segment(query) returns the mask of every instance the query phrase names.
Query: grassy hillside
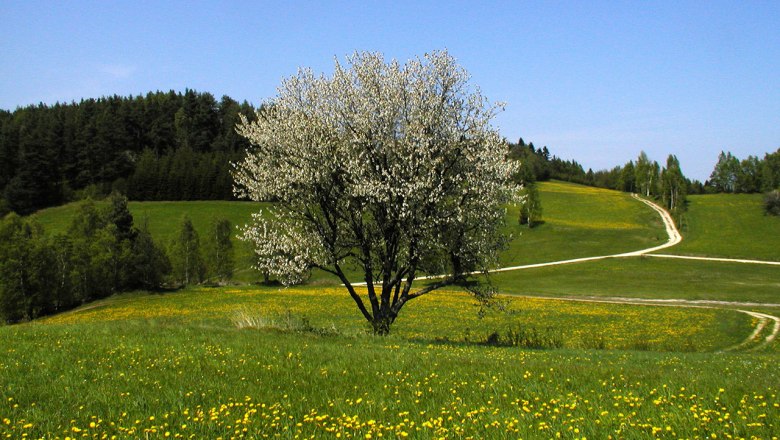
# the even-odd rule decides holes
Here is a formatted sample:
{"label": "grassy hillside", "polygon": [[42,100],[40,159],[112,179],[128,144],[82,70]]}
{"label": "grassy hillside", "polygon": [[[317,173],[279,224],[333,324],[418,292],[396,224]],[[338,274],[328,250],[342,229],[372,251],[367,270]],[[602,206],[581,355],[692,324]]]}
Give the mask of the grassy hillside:
{"label": "grassy hillside", "polygon": [[[133,293],[116,296],[32,323],[0,327],[0,438],[379,438],[773,438],[780,429],[780,343],[761,344],[773,329],[765,326],[756,341],[742,345],[759,321],[735,309],[594,303],[503,295],[499,307],[480,316],[472,298],[458,290],[439,291],[414,301],[403,310],[389,337],[370,337],[355,305],[342,288],[315,283],[301,288],[251,287],[211,288],[195,287],[168,294]],[[559,296],[638,296],[652,298],[717,299],[779,303],[780,281],[775,267],[637,257],[508,272],[491,276],[502,293]],[[637,250],[665,241],[658,217],[645,206],[620,193],[555,182],[540,185],[545,224],[529,230],[516,224],[516,210],[509,208],[507,229],[519,237],[503,256],[503,264],[532,263]],[[136,223],[147,217],[152,234],[163,243],[172,238],[185,211],[202,234],[214,214],[225,216],[239,226],[258,205],[226,202],[130,203]],[[49,231],[63,231],[76,211],[74,205],[43,211],[36,215]],[[703,232],[685,238],[709,252],[723,251]],[[691,218],[706,219],[706,210],[692,206]],[[743,308],[778,315],[776,306]],[[239,259],[249,259],[249,248],[239,243]]]}
{"label": "grassy hillside", "polygon": [[716,194],[689,196],[690,205],[682,232],[684,239],[679,245],[662,252],[685,255],[756,259],[780,261],[780,218],[764,215],[761,194]]}
{"label": "grassy hillside", "polygon": [[528,295],[559,296],[605,296],[749,302],[780,304],[780,269],[776,266],[754,265],[734,263],[678,260],[643,257],[611,259],[499,273],[491,277],[502,293]]}
{"label": "grassy hillside", "polygon": [[[463,294],[439,293],[410,305],[398,322],[396,333],[385,339],[359,335],[359,315],[341,290],[245,288],[237,289],[193,289],[165,295],[127,295],[40,322],[0,328],[0,437],[101,438],[137,438],[378,438],[556,438],[651,438],[663,432],[666,437],[708,438],[725,436],[769,438],[780,428],[777,352],[682,353],[689,350],[714,350],[739,341],[749,333],[750,319],[734,311],[614,305],[587,305],[540,300],[523,301],[510,305],[514,313],[492,313],[481,321]],[[502,331],[513,322],[526,328],[553,329],[564,336],[564,350],[526,350],[513,347],[493,347],[463,342],[466,326],[472,342],[495,330]],[[238,312],[258,314],[278,322],[298,322],[299,332],[237,327],[231,320]],[[642,351],[614,351],[575,348],[583,346],[632,347]],[[300,325],[305,314],[309,326]]]}
{"label": "grassy hillside", "polygon": [[[501,262],[504,266],[543,262],[597,255],[603,255],[646,248],[665,240],[664,233],[656,214],[624,193],[561,182],[542,182],[539,186],[543,210],[544,223],[532,229],[518,224],[518,207],[508,207],[506,231],[515,237],[508,250],[502,254]],[[191,218],[196,229],[202,238],[212,218],[224,216],[237,226],[247,223],[252,212],[256,212],[263,204],[244,202],[196,201],[192,202],[129,202],[129,208],[138,226],[146,221],[154,238],[164,244],[169,243],[177,233],[181,218],[186,214]],[[49,233],[64,232],[78,211],[78,203],[39,211],[34,216]],[[252,263],[251,249],[247,244],[236,240],[237,278],[241,281],[253,281],[258,277],[249,268]],[[333,279],[326,274],[316,273],[313,281],[320,283],[334,283]]]}
{"label": "grassy hillside", "polygon": [[[146,223],[155,240],[166,247],[175,237],[185,214],[190,218],[202,242],[212,220],[221,217],[227,218],[236,227],[245,225],[251,218],[251,214],[258,211],[264,204],[248,202],[212,201],[177,201],[173,202],[129,202],[128,207],[133,216],[136,227]],[[78,212],[80,204],[78,202],[36,212],[33,216],[50,234],[64,233]],[[250,268],[252,261],[251,247],[246,243],[236,239],[234,243],[236,255],[236,278],[240,281],[256,281],[257,275]],[[99,206],[104,202],[98,202]]]}
{"label": "grassy hillside", "polygon": [[[564,296],[573,295],[626,296],[743,301],[780,303],[780,277],[775,267],[646,258],[632,258],[535,269],[500,274],[493,277],[501,292],[514,294]],[[544,262],[629,251],[653,246],[666,240],[656,213],[624,193],[560,182],[542,182],[539,188],[544,211],[544,223],[532,229],[517,224],[517,207],[508,207],[506,230],[515,237],[501,257],[503,266]],[[753,195],[708,195],[693,197],[682,244],[663,251],[673,253],[773,259],[780,259],[780,234],[773,230],[778,219],[763,216],[760,210],[760,197]],[[188,215],[201,235],[205,235],[209,222],[216,216],[225,216],[235,225],[243,225],[261,205],[254,202],[131,202],[129,206],[138,224],[147,221],[153,237],[165,244],[175,236],[182,215]],[[43,211],[34,215],[49,232],[64,231],[77,211],[76,203]],[[246,243],[236,240],[237,281],[254,282],[259,276],[249,268],[252,262],[251,249]],[[311,283],[318,285],[337,285],[330,275],[315,272]]]}
{"label": "grassy hillside", "polygon": [[517,223],[518,211],[516,207],[509,207],[507,217],[507,228],[516,238],[502,257],[502,266],[536,263],[625,252],[651,247],[666,241],[666,236],[657,214],[646,206],[633,199],[626,193],[561,182],[554,181],[539,183],[539,190],[543,211],[543,224],[530,229]]}

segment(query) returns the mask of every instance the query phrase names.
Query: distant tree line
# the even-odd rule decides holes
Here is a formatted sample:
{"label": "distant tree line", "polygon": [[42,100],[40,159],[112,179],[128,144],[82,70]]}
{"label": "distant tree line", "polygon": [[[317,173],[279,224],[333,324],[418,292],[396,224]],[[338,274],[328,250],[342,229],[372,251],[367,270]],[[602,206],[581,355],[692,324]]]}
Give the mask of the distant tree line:
{"label": "distant tree line", "polygon": [[539,221],[541,217],[541,208],[534,182],[554,179],[586,185],[635,193],[659,200],[679,224],[686,207],[686,196],[696,184],[688,180],[682,173],[678,159],[673,154],[667,158],[666,167],[662,168],[657,162],[651,161],[645,153],[641,152],[636,161],[630,161],[623,166],[617,166],[609,170],[593,171],[589,168],[586,172],[580,164],[572,160],[563,160],[551,154],[546,146],[537,150],[532,143],[526,144],[521,138],[516,144],[509,143],[509,158],[521,160],[521,168],[515,177],[518,182],[526,186],[526,202],[521,206],[520,223],[533,226],[535,217]]}
{"label": "distant tree line", "polygon": [[753,156],[740,160],[729,152],[721,152],[707,185],[707,189],[711,192],[730,193],[750,193],[765,192],[764,209],[767,214],[776,216],[780,215],[780,149],[772,153],[766,153],[763,159]]}
{"label": "distant tree line", "polygon": [[183,93],[169,92],[155,92],[142,96],[119,97],[115,96],[83,100],[77,103],[29,106],[12,111],[0,111],[0,214],[11,210],[23,215],[41,208],[89,196],[100,197],[117,190],[136,200],[232,199],[232,189],[229,162],[238,160],[249,143],[234,131],[240,115],[252,118],[255,109],[245,101],[240,103],[224,95],[219,102],[210,94],[187,90]]}
{"label": "distant tree line", "polygon": [[82,304],[120,292],[138,289],[153,290],[203,282],[208,275],[213,282],[223,282],[233,277],[233,252],[230,237],[231,224],[225,219],[214,219],[206,241],[205,252],[201,250],[199,238],[189,219],[183,218],[179,234],[166,248],[153,240],[145,223],[139,229],[127,207],[127,198],[114,193],[106,207],[102,208],[90,201],[84,202],[65,234],[47,235],[39,224],[12,213],[0,221],[0,323],[18,322],[66,310]]}
{"label": "distant tree line", "polygon": [[526,144],[522,138],[516,143],[509,143],[509,158],[521,160],[521,169],[516,176],[516,181],[533,186],[533,182],[554,179],[587,185],[641,194],[661,201],[679,223],[686,204],[686,195],[691,194],[718,193],[767,193],[765,204],[767,213],[780,212],[780,193],[780,150],[765,155],[762,160],[753,155],[741,161],[728,152],[721,152],[709,180],[702,182],[685,178],[676,155],[668,155],[665,168],[653,161],[642,151],[636,160],[608,170],[586,170],[574,160],[563,160],[551,154],[547,147],[535,148],[533,143]]}
{"label": "distant tree line", "polygon": [[710,177],[706,184],[710,192],[727,193],[748,193],[769,192],[780,188],[780,149],[772,153],[766,153],[763,159],[753,156],[740,160],[729,152],[720,152],[718,160]]}

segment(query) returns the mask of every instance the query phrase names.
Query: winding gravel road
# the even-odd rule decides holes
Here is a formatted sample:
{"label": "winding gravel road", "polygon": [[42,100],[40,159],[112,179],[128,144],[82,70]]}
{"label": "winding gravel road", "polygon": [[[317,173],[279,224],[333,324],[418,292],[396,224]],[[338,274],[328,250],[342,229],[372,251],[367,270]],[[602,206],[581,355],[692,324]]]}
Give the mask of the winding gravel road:
{"label": "winding gravel road", "polygon": [[[570,264],[614,258],[620,258],[642,256],[661,258],[669,258],[749,264],[774,265],[780,266],[780,262],[758,260],[705,257],[697,257],[651,253],[674,246],[682,241],[682,237],[669,213],[657,204],[633,194],[632,197],[650,207],[660,215],[669,240],[658,246],[631,252],[541,263],[500,268],[489,271],[491,273],[521,270],[543,267]],[[673,299],[655,299],[612,297],[585,297],[581,298],[559,297],[559,300],[637,304],[682,307],[702,307],[711,308],[728,306],[733,307],[753,307],[757,306],[772,307],[780,307],[780,304],[770,304],[722,301]],[[736,311],[746,314],[758,320],[756,326],[752,334],[738,345],[725,349],[724,351],[740,350],[752,345],[751,350],[763,347],[774,341],[780,333],[780,320],[777,316],[745,310],[736,309]],[[759,342],[757,340],[770,321],[774,322],[773,327],[769,335]],[[433,275],[418,278],[422,279],[433,279],[442,278],[447,275]],[[363,285],[366,283],[357,283],[354,285]],[[478,274],[482,272],[475,272],[471,274]]]}

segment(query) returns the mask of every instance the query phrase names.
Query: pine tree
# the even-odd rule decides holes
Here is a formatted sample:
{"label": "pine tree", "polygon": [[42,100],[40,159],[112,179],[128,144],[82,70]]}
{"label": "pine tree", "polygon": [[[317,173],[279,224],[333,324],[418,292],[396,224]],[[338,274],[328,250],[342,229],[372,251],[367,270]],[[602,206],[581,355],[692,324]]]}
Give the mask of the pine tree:
{"label": "pine tree", "polygon": [[130,287],[138,287],[153,290],[159,289],[163,284],[165,277],[170,274],[172,269],[170,259],[163,249],[156,244],[148,230],[148,226],[145,221],[142,228],[136,231],[136,236],[132,246],[132,252],[128,264],[128,270],[131,275],[132,283]]}
{"label": "pine tree", "polygon": [[221,282],[224,282],[232,278],[234,267],[234,252],[231,237],[233,230],[230,221],[224,218],[218,218],[213,220],[210,226],[207,244],[208,257],[208,261],[211,274]]}
{"label": "pine tree", "polygon": [[633,193],[637,191],[636,184],[636,173],[633,161],[629,161],[622,169],[621,171],[618,185],[620,190]]}
{"label": "pine tree", "polygon": [[182,220],[178,236],[172,244],[171,249],[172,264],[174,276],[176,280],[186,285],[201,282],[205,272],[205,266],[201,255],[199,238],[190,219],[185,216]]}
{"label": "pine tree", "polygon": [[109,198],[109,205],[106,219],[108,223],[115,225],[114,235],[118,241],[132,241],[135,237],[136,231],[133,227],[133,217],[128,208],[128,201],[126,197],[114,191]]}

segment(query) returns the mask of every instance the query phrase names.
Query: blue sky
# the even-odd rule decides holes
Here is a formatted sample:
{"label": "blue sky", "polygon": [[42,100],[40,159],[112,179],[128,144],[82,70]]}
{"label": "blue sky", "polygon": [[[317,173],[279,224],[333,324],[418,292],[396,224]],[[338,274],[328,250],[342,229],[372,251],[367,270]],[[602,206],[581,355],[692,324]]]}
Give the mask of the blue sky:
{"label": "blue sky", "polygon": [[685,175],[702,180],[708,178],[720,150],[729,150],[741,158],[776,150],[780,145],[780,1],[620,2],[575,1],[453,2],[395,1],[315,2],[225,2],[59,1],[45,2],[0,0],[0,108],[11,110],[19,106],[117,94],[126,95],[189,87],[258,104],[273,95],[282,78],[294,74],[299,66],[308,66],[319,72],[331,73],[334,57],[342,58],[357,50],[379,51],[403,61],[431,50],[447,48],[472,75],[472,81],[492,100],[509,104],[495,122],[504,136],[513,141],[520,137],[539,146],[546,145],[559,157],[576,160],[595,170],[623,164],[643,150],[662,164],[669,153],[679,156]]}

